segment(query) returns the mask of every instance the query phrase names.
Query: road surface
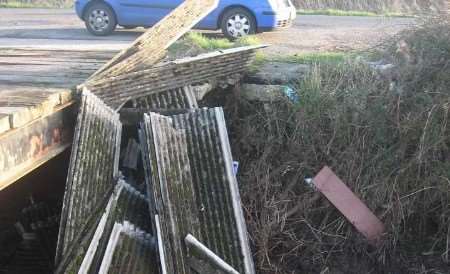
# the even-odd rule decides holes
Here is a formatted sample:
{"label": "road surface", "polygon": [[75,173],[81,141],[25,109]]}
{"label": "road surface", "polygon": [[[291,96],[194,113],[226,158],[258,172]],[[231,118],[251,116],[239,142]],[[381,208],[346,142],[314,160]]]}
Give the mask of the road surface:
{"label": "road surface", "polygon": [[[265,51],[274,54],[293,54],[306,52],[337,51],[359,49],[376,45],[383,39],[392,35],[414,24],[414,19],[404,18],[358,17],[311,16],[299,16],[291,28],[275,32],[258,34],[262,42],[273,45]],[[119,29],[115,34],[107,37],[96,37],[89,34],[86,30],[83,23],[75,14],[73,10],[49,9],[0,9],[0,47],[68,48],[105,49],[120,49],[125,47],[145,30],[144,29],[128,30]]]}

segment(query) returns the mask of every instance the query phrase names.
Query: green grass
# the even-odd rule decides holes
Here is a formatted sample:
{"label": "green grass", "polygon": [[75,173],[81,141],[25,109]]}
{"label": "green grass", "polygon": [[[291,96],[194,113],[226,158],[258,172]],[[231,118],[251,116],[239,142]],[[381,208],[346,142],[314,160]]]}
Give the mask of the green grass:
{"label": "green grass", "polygon": [[267,56],[260,52],[256,56],[255,61],[255,65],[260,65],[266,62],[277,62],[292,63],[303,64],[326,63],[338,63],[342,62],[347,58],[351,57],[352,55],[351,53],[337,52],[327,52],[307,53],[303,53],[292,55],[285,55]]}
{"label": "green grass", "polygon": [[14,1],[9,1],[5,2],[1,2],[0,4],[0,8],[70,8],[74,5],[72,4],[73,3],[53,1],[55,2],[49,1],[28,2]]}
{"label": "green grass", "polygon": [[317,15],[338,16],[353,16],[374,17],[408,17],[408,15],[396,12],[388,12],[378,13],[366,11],[349,11],[334,9],[307,10],[302,9],[297,11],[297,14],[302,15]]}
{"label": "green grass", "polygon": [[40,5],[38,5],[34,3],[13,2],[7,2],[5,3],[0,3],[0,8],[44,8],[47,6],[39,4]]}
{"label": "green grass", "polygon": [[329,64],[331,65],[343,63],[346,59],[350,58],[355,55],[351,53],[337,52],[328,52],[308,53],[304,53],[292,55],[282,55],[268,56],[259,50],[256,54],[255,58],[249,69],[249,71],[253,73],[258,71],[261,66],[268,62],[280,62],[284,63],[307,64]]}
{"label": "green grass", "polygon": [[[190,32],[180,42],[173,45],[170,50],[172,53],[189,50],[193,47],[202,50],[199,52],[204,52],[225,49],[242,46],[256,45],[261,44],[260,40],[255,36],[247,36],[234,41],[222,38],[209,37],[199,32]],[[338,63],[342,62],[352,54],[351,53],[335,52],[302,53],[293,55],[283,55],[269,56],[260,51],[257,51],[255,59],[250,69],[252,71],[257,71],[260,66],[267,62],[279,62],[303,64],[326,63]]]}
{"label": "green grass", "polygon": [[303,64],[320,63],[338,63],[344,61],[346,57],[350,55],[349,53],[337,52],[319,52],[317,53],[303,53],[294,55],[286,56],[280,56],[276,58],[279,61],[290,63],[299,63]]}
{"label": "green grass", "polygon": [[199,32],[192,31],[185,35],[183,39],[180,39],[169,47],[168,52],[170,58],[180,58],[184,57],[188,55],[193,56],[208,52],[244,46],[260,45],[261,43],[256,36],[249,36],[243,37],[234,41],[229,40],[224,38],[218,38],[207,34],[203,34]]}
{"label": "green grass", "polygon": [[229,39],[219,38],[211,38],[197,32],[190,32],[186,37],[187,42],[194,45],[206,50],[210,50],[227,49],[233,47],[234,43],[228,40]]}
{"label": "green grass", "polygon": [[260,44],[259,40],[253,36],[249,36],[241,38],[235,41],[231,41],[225,38],[220,38],[208,37],[198,32],[190,32],[186,37],[186,41],[191,44],[197,46],[202,49],[209,50],[215,50],[226,49],[240,46],[244,46],[255,45]]}

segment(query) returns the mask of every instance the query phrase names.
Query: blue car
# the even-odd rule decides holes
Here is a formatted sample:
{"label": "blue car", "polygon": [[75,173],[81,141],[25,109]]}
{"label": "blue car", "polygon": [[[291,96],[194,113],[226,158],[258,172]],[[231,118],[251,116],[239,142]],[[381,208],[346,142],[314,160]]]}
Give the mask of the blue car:
{"label": "blue car", "polygon": [[[200,22],[195,28],[207,30],[217,30],[221,29],[226,37],[233,39],[259,32],[268,31],[289,26],[296,16],[296,9],[290,0],[220,0],[219,6]],[[138,27],[151,27],[183,2],[183,0],[76,0],[75,7],[78,16],[84,21],[87,28],[92,34],[102,36],[111,34],[115,29],[118,24],[127,29]]]}

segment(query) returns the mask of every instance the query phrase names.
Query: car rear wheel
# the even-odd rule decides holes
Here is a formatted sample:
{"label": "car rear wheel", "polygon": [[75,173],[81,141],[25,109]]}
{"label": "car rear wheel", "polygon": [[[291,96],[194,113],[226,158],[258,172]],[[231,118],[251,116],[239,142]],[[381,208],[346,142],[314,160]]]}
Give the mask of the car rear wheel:
{"label": "car rear wheel", "polygon": [[117,23],[115,15],[112,9],[106,4],[99,2],[100,3],[95,3],[91,5],[88,9],[85,14],[85,24],[88,31],[94,35],[99,36],[105,36],[110,34],[116,29]]}
{"label": "car rear wheel", "polygon": [[223,33],[227,38],[231,39],[235,39],[256,33],[256,20],[252,14],[248,10],[241,8],[232,8],[224,13],[222,17],[221,24],[221,28]]}

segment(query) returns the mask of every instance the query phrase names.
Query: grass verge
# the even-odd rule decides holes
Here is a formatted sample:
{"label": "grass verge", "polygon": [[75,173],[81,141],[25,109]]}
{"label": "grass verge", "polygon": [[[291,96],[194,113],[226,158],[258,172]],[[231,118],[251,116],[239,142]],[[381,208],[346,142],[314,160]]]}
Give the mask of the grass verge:
{"label": "grass verge", "polygon": [[0,2],[0,8],[31,8],[29,9],[36,8],[69,8],[73,7],[73,3],[63,2],[50,2],[46,1],[40,2],[42,1],[32,2],[11,1],[6,1],[8,2]]}
{"label": "grass verge", "polygon": [[297,54],[293,55],[283,56],[268,57],[267,60],[272,61],[284,62],[289,63],[309,64],[320,63],[338,63],[343,61],[351,55],[350,53],[338,52],[314,52],[312,53],[305,53]]}
{"label": "grass verge", "polygon": [[258,71],[260,67],[264,64],[268,62],[276,62],[287,63],[304,64],[311,65],[319,63],[326,64],[336,64],[341,63],[347,59],[352,58],[353,53],[343,52],[323,52],[305,53],[301,53],[293,55],[282,55],[268,56],[261,52],[257,52],[255,59],[251,66],[249,70],[250,72],[254,72]]}
{"label": "grass verge", "polygon": [[334,9],[307,10],[302,9],[297,11],[297,14],[302,15],[317,15],[338,16],[352,16],[373,17],[409,17],[409,15],[404,14],[396,12],[391,12],[377,13],[366,11],[349,11]]}
{"label": "grass verge", "polygon": [[249,36],[243,37],[235,41],[231,41],[225,38],[221,38],[209,37],[208,36],[198,32],[190,32],[186,37],[186,41],[200,48],[207,50],[215,50],[226,49],[241,46],[247,46],[260,44],[259,39],[254,36]]}
{"label": "grass verge", "polygon": [[212,36],[208,34],[203,34],[199,32],[192,31],[187,34],[181,39],[172,45],[169,49],[169,58],[179,58],[187,56],[194,56],[202,53],[224,49],[234,48],[235,47],[256,45],[261,44],[259,40],[255,36],[251,36],[243,37],[235,41],[231,41],[225,38],[219,38]]}

